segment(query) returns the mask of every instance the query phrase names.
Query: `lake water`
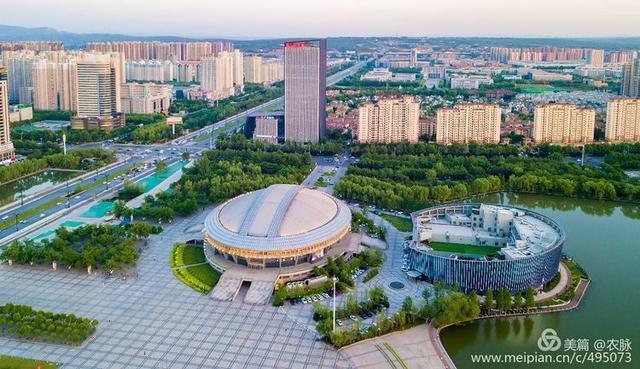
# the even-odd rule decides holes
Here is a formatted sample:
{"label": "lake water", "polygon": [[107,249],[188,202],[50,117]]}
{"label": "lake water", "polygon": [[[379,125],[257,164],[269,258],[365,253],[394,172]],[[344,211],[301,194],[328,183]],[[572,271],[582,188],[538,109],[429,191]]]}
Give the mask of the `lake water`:
{"label": "lake water", "polygon": [[7,204],[20,199],[20,191],[23,191],[23,195],[26,197],[37,193],[51,186],[55,185],[82,174],[82,172],[59,171],[55,170],[49,170],[26,177],[12,182],[0,185],[0,206]]}
{"label": "lake water", "polygon": [[[640,205],[534,195],[501,194],[479,199],[483,202],[509,204],[530,209],[551,217],[565,228],[567,235],[564,251],[575,259],[591,276],[592,281],[579,308],[570,312],[545,314],[534,316],[492,320],[482,320],[465,326],[448,328],[442,332],[442,341],[458,369],[479,368],[640,368]],[[564,352],[565,339],[589,339],[590,352],[595,352],[593,346],[596,339],[615,339],[626,338],[632,341],[631,347],[637,350],[632,356],[632,363],[621,363],[549,364],[545,363],[527,364],[481,364],[472,362],[470,354],[509,354],[532,353],[538,351],[537,341],[542,331],[547,328],[555,329],[563,344],[559,352]]]}

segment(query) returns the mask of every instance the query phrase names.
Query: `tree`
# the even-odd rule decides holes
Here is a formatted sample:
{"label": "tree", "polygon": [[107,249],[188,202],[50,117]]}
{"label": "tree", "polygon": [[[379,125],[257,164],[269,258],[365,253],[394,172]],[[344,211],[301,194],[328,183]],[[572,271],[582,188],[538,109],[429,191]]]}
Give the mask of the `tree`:
{"label": "tree", "polygon": [[188,151],[184,151],[181,155],[182,160],[187,161],[190,159],[190,153]]}
{"label": "tree", "polygon": [[316,326],[316,329],[318,333],[321,337],[326,337],[332,332],[333,328],[333,323],[332,319],[323,319],[325,320],[321,320]]}
{"label": "tree", "polygon": [[518,310],[522,308],[522,303],[523,303],[522,299],[522,295],[520,291],[517,291],[514,296],[513,309]]}
{"label": "tree", "polygon": [[426,304],[427,303],[428,303],[431,297],[431,290],[429,288],[425,288],[422,293],[422,296]]}
{"label": "tree", "polygon": [[494,306],[494,298],[493,289],[491,288],[489,288],[486,293],[485,300],[485,308],[488,313],[489,313],[493,310]]}
{"label": "tree", "polygon": [[155,172],[157,173],[161,173],[167,170],[168,166],[166,162],[164,161],[159,161],[156,165]]}
{"label": "tree", "polygon": [[529,287],[528,287],[526,291],[525,302],[527,309],[533,308],[535,305],[534,292],[533,288]]}

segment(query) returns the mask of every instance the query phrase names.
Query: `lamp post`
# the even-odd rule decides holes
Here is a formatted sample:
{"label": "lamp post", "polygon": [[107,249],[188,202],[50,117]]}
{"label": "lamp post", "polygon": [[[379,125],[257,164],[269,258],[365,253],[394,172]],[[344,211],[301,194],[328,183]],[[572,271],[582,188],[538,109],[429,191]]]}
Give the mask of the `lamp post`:
{"label": "lamp post", "polygon": [[336,327],[336,286],[337,278],[335,277],[332,278],[333,284],[333,327],[332,331],[335,331]]}

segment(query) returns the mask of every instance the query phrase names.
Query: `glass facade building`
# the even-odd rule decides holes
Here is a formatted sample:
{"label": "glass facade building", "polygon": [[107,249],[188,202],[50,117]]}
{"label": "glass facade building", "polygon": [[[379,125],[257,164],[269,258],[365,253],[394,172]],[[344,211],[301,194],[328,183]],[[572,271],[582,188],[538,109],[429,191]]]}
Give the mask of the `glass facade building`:
{"label": "glass facade building", "polygon": [[513,258],[469,258],[458,254],[438,252],[421,245],[418,236],[419,231],[416,222],[417,218],[425,214],[436,217],[451,214],[469,211],[481,204],[466,204],[462,205],[450,205],[426,209],[412,214],[412,218],[414,222],[414,239],[409,249],[409,268],[418,272],[425,278],[432,283],[440,281],[450,285],[456,285],[466,291],[475,290],[483,293],[490,288],[496,290],[505,287],[513,291],[522,291],[529,287],[538,288],[551,281],[558,271],[565,235],[561,227],[549,218],[529,210],[510,207],[509,208],[524,211],[527,215],[545,223],[558,232],[558,237],[542,251],[521,257]]}

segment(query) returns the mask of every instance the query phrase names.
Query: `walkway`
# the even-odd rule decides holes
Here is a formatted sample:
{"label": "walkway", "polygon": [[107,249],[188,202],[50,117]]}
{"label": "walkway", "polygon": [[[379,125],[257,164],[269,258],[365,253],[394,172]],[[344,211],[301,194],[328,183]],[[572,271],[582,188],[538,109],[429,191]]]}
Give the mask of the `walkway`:
{"label": "walkway", "polygon": [[560,279],[558,283],[554,288],[549,291],[540,293],[534,296],[534,300],[537,302],[548,300],[558,295],[568,288],[571,284],[570,272],[564,263],[561,262],[559,268],[560,275]]}
{"label": "walkway", "polygon": [[427,325],[423,324],[405,331],[395,332],[388,335],[360,342],[339,350],[343,354],[349,359],[352,364],[358,368],[382,369],[393,368],[402,369],[404,364],[411,369],[442,369],[447,368],[440,359],[441,354],[438,349],[429,338]]}

